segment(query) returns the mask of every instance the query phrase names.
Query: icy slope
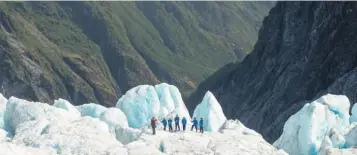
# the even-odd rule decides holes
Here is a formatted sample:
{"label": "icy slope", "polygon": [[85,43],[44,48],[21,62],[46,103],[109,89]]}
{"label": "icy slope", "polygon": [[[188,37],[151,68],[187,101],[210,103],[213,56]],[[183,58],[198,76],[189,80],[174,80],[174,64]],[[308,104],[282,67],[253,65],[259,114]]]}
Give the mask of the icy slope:
{"label": "icy slope", "polygon": [[273,145],[284,150],[292,155],[315,155],[319,154],[321,155],[328,154],[332,152],[346,152],[355,151],[354,149],[344,150],[337,150],[357,146],[357,139],[355,138],[357,134],[357,128],[355,128],[356,124],[350,124],[349,121],[350,117],[349,113],[350,103],[348,98],[343,95],[336,95],[328,94],[312,102],[313,103],[308,103],[299,111],[288,119],[284,126],[283,132],[277,141],[275,141]]}

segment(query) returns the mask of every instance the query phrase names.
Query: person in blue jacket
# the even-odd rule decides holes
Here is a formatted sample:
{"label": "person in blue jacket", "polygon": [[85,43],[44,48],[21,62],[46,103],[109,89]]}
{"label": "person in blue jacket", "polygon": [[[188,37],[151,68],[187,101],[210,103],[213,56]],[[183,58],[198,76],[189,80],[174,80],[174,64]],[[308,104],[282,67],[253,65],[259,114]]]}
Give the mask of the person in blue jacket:
{"label": "person in blue jacket", "polygon": [[180,132],[180,126],[179,125],[180,119],[178,115],[177,114],[174,120],[175,120],[175,131],[177,131],[177,128]]}
{"label": "person in blue jacket", "polygon": [[166,130],[167,122],[166,118],[163,118],[162,123],[164,127],[165,132]]}
{"label": "person in blue jacket", "polygon": [[190,121],[193,123],[191,129],[192,132],[193,130],[194,126],[195,128],[197,133],[197,128],[198,122],[195,117],[193,121]]}
{"label": "person in blue jacket", "polygon": [[172,132],[173,131],[172,124],[172,118],[169,118],[168,121],[169,131]]}
{"label": "person in blue jacket", "polygon": [[183,131],[185,131],[186,127],[187,121],[185,117],[183,117],[182,121]]}
{"label": "person in blue jacket", "polygon": [[200,130],[201,133],[203,133],[203,118],[201,118],[199,122]]}

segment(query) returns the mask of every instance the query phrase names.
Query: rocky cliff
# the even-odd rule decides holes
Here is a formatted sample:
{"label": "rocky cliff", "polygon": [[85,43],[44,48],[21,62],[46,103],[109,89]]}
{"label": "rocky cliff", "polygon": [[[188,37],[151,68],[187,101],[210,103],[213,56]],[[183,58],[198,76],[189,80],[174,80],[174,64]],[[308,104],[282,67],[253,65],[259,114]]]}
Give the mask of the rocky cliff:
{"label": "rocky cliff", "polygon": [[208,88],[213,91],[222,106],[227,117],[232,118],[237,118],[250,128],[252,128],[263,134],[264,138],[271,142],[277,139],[282,131],[284,123],[289,117],[300,109],[305,103],[314,99],[322,94],[327,92],[347,95],[353,104],[357,99],[357,78],[357,38],[357,2],[278,2],[276,6],[269,12],[269,16],[264,19],[262,28],[260,29],[258,40],[252,53],[247,56],[233,71],[226,73],[225,78],[221,78],[219,84]]}

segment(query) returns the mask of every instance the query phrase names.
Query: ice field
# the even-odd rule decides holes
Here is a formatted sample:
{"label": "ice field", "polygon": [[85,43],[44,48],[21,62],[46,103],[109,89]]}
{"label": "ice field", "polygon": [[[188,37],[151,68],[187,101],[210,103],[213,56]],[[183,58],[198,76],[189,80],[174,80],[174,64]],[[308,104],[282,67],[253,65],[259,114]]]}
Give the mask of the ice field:
{"label": "ice field", "polygon": [[[357,118],[357,107],[352,107],[352,117],[349,113],[350,103],[346,96],[328,94],[306,105],[298,112],[289,118],[285,124],[283,132],[279,139],[272,145],[266,142],[261,135],[253,130],[247,128],[238,120],[230,120],[226,118],[220,105],[212,93],[208,91],[196,108],[191,118],[179,91],[175,86],[163,83],[155,86],[143,85],[131,89],[119,99],[115,107],[107,108],[97,104],[90,103],[79,106],[75,106],[63,99],[55,100],[53,105],[37,102],[28,101],[14,97],[6,98],[0,95],[0,155],[141,155],[168,154],[185,155],[189,154],[216,155],[257,155],[263,154],[270,155],[283,155],[287,154],[298,155],[353,154],[357,152],[354,148],[357,144]],[[185,131],[169,132],[162,129],[162,125],[158,126],[156,135],[153,136],[149,122],[152,117],[163,118],[175,117],[177,115],[187,118],[189,123]],[[191,125],[190,120],[194,117],[204,119],[204,133],[196,133],[196,131],[190,131]]]}

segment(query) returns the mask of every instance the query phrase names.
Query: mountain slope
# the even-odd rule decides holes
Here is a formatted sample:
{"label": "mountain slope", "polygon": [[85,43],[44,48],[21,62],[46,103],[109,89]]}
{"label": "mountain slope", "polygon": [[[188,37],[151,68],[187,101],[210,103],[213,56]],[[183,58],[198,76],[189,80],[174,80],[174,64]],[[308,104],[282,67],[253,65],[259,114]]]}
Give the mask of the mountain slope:
{"label": "mountain slope", "polygon": [[282,131],[284,123],[290,116],[296,112],[306,103],[327,92],[347,95],[353,104],[357,101],[356,90],[357,86],[356,81],[357,51],[356,53],[357,43],[355,37],[357,34],[357,5],[353,2],[278,2],[263,21],[263,25],[259,32],[259,37],[252,53],[247,56],[233,71],[226,74],[226,78],[221,79],[221,84],[207,88],[214,92],[228,118],[237,118],[250,128],[254,129],[262,134],[267,141],[272,142],[278,138]]}
{"label": "mountain slope", "polygon": [[181,90],[188,91],[195,89],[197,84],[222,66],[233,61],[241,61],[249,51],[250,52],[256,40],[256,35],[262,19],[274,3],[270,2],[1,2],[0,9],[1,28],[0,33],[0,54],[1,61],[0,82],[2,86],[2,92],[7,96],[13,95],[36,101],[50,102],[55,98],[61,97],[69,100],[76,104],[95,102],[108,106],[113,105],[121,94],[132,87],[141,84],[155,84],[161,82],[166,82],[177,85]]}

